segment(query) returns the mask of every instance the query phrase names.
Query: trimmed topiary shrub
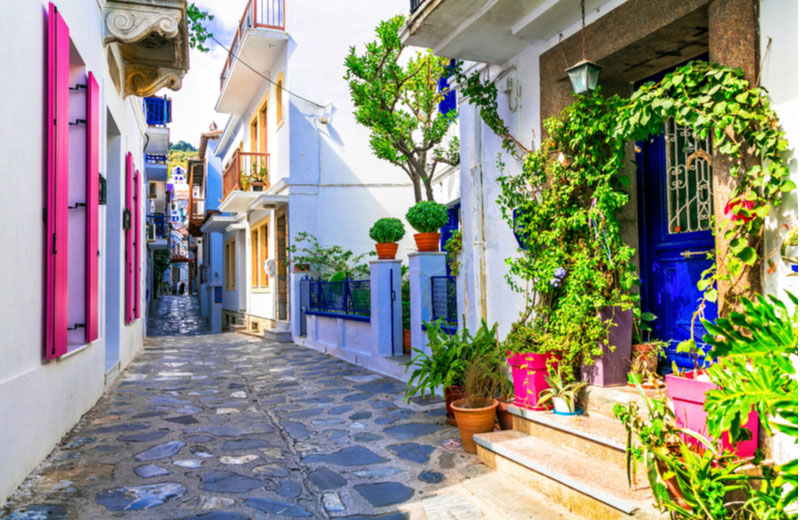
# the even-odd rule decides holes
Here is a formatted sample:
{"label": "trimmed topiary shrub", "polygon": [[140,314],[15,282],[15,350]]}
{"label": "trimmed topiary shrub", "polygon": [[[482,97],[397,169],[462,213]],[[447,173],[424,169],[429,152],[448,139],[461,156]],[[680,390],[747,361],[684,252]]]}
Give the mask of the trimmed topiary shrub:
{"label": "trimmed topiary shrub", "polygon": [[370,230],[369,235],[376,243],[395,243],[402,239],[405,234],[404,226],[399,218],[381,218],[376,221]]}
{"label": "trimmed topiary shrub", "polygon": [[406,215],[406,219],[413,228],[420,233],[433,233],[438,232],[441,227],[447,224],[449,219],[447,206],[433,201],[421,201],[410,208]]}

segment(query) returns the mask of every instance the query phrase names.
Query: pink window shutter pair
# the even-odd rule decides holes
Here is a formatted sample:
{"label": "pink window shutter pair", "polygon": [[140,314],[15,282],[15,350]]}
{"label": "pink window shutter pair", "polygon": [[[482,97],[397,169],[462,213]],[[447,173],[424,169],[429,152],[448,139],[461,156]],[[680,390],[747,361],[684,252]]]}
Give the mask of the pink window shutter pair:
{"label": "pink window shutter pair", "polygon": [[[69,138],[69,62],[70,46],[69,29],[56,7],[51,2],[48,13],[47,47],[48,51],[47,141],[45,177],[46,206],[44,214],[45,224],[45,317],[44,354],[46,359],[58,358],[67,352],[68,260],[67,242],[68,236]],[[99,246],[99,160],[100,105],[99,88],[93,74],[89,73],[87,83],[87,143],[86,188],[85,341],[90,342],[98,338]]]}

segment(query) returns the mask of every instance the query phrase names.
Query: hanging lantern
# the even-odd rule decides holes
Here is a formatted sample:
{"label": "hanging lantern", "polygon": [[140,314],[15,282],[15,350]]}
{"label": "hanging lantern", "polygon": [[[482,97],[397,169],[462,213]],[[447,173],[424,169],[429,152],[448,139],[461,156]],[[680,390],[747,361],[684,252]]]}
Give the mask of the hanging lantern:
{"label": "hanging lantern", "polygon": [[598,84],[601,66],[585,59],[565,70],[568,74],[575,94],[582,94],[594,91]]}

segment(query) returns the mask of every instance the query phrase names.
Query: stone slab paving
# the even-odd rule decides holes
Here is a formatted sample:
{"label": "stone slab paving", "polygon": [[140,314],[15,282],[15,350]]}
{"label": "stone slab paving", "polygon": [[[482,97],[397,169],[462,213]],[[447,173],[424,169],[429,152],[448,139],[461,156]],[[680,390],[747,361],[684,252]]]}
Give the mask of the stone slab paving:
{"label": "stone slab paving", "polygon": [[16,519],[83,519],[129,517],[156,519],[336,518],[503,518],[466,491],[461,482],[489,471],[460,449],[457,430],[447,425],[442,404],[423,406],[402,402],[404,384],[322,353],[290,344],[279,344],[239,333],[207,334],[195,298],[166,296],[151,313],[150,332],[143,351],[102,398],[12,496],[0,517]]}

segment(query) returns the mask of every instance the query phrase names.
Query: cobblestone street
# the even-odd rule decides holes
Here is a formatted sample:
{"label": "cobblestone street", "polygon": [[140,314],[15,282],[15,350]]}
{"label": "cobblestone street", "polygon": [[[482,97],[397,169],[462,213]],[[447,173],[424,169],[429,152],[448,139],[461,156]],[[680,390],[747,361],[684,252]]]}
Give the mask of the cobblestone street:
{"label": "cobblestone street", "polygon": [[461,450],[457,430],[447,425],[442,402],[423,407],[402,402],[404,384],[318,352],[288,344],[268,344],[262,339],[236,333],[205,335],[203,322],[196,315],[197,301],[189,297],[161,297],[150,324],[150,334],[179,332],[183,335],[149,337],[144,350],[106,394],[18,490],[7,505],[9,518],[101,518],[132,515],[141,518],[180,518],[229,519],[302,517],[325,518],[500,518],[469,493],[470,484],[492,494],[494,474]]}

